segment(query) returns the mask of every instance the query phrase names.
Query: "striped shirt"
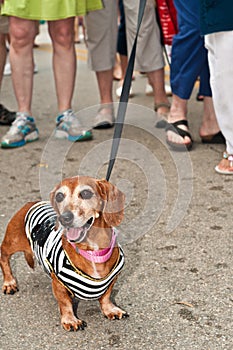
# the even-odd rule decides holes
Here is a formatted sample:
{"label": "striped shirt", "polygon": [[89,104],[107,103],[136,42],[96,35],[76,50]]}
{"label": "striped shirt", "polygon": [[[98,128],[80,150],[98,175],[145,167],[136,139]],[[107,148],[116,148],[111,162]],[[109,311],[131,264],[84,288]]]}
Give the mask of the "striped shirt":
{"label": "striped shirt", "polygon": [[32,249],[39,264],[44,268],[45,272],[50,276],[53,271],[60,283],[64,285],[72,295],[80,299],[87,300],[93,300],[98,299],[106,292],[114,278],[119,274],[123,267],[124,263],[124,256],[122,248],[119,246],[119,256],[115,265],[107,276],[103,278],[96,279],[84,273],[72,264],[67,253],[62,246],[62,234],[63,228],[59,227],[56,231],[55,227],[57,216],[53,208],[49,202],[38,202],[30,208],[25,217],[25,230]]}

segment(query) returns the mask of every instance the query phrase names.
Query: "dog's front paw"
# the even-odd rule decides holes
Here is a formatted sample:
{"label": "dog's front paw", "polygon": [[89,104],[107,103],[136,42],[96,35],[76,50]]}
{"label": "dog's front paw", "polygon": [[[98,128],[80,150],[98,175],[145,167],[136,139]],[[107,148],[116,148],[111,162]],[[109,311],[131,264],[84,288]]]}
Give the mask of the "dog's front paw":
{"label": "dog's front paw", "polygon": [[127,312],[116,306],[112,306],[114,307],[109,307],[105,308],[102,310],[105,316],[110,320],[115,320],[115,319],[119,320],[123,318],[129,317],[129,314]]}
{"label": "dog's front paw", "polygon": [[12,280],[7,282],[8,281],[4,281],[2,289],[3,293],[6,294],[12,295],[15,294],[18,290],[17,283],[15,279],[13,278]]}
{"label": "dog's front paw", "polygon": [[86,326],[87,328],[87,323],[84,321],[80,320],[75,317],[70,317],[63,316],[61,320],[61,323],[63,327],[66,331],[75,331],[84,330]]}

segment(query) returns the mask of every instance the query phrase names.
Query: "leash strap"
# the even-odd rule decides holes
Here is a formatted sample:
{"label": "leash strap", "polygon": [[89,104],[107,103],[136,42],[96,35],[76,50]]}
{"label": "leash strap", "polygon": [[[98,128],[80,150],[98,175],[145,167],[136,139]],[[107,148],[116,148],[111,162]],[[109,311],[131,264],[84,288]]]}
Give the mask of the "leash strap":
{"label": "leash strap", "polygon": [[107,171],[106,180],[109,181],[111,174],[116,158],[118,150],[122,132],[127,107],[133,72],[136,53],[136,50],[138,35],[142,20],[146,3],[146,0],[140,0],[138,18],[137,29],[135,38],[128,64],[125,77],[123,84],[122,92],[120,97],[120,101],[117,113],[116,123],[113,138],[109,162]]}

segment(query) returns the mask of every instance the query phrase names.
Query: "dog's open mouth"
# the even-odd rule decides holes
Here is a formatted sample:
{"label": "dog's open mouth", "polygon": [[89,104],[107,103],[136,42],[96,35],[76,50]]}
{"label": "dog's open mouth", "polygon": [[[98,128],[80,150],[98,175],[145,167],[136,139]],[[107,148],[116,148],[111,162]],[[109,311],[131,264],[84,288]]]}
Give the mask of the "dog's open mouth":
{"label": "dog's open mouth", "polygon": [[82,241],[85,237],[87,232],[91,227],[94,221],[94,219],[92,216],[83,226],[79,227],[71,227],[67,229],[67,233],[66,236],[68,240],[72,243],[78,243]]}

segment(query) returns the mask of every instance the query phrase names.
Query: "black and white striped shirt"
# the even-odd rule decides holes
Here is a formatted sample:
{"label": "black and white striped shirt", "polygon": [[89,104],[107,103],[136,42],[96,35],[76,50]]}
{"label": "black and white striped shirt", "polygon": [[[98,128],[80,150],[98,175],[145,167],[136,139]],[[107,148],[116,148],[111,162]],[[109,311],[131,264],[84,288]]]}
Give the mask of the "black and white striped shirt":
{"label": "black and white striped shirt", "polygon": [[124,263],[124,256],[122,248],[120,247],[118,260],[113,268],[106,277],[99,279],[91,278],[93,277],[87,275],[72,265],[68,255],[62,246],[62,227],[55,231],[56,213],[49,202],[38,202],[30,208],[25,217],[25,227],[26,233],[33,251],[40,265],[44,268],[45,272],[49,275],[54,272],[59,281],[67,288],[72,295],[80,299],[87,300],[99,299],[107,290],[114,278],[119,274],[123,267]]}

